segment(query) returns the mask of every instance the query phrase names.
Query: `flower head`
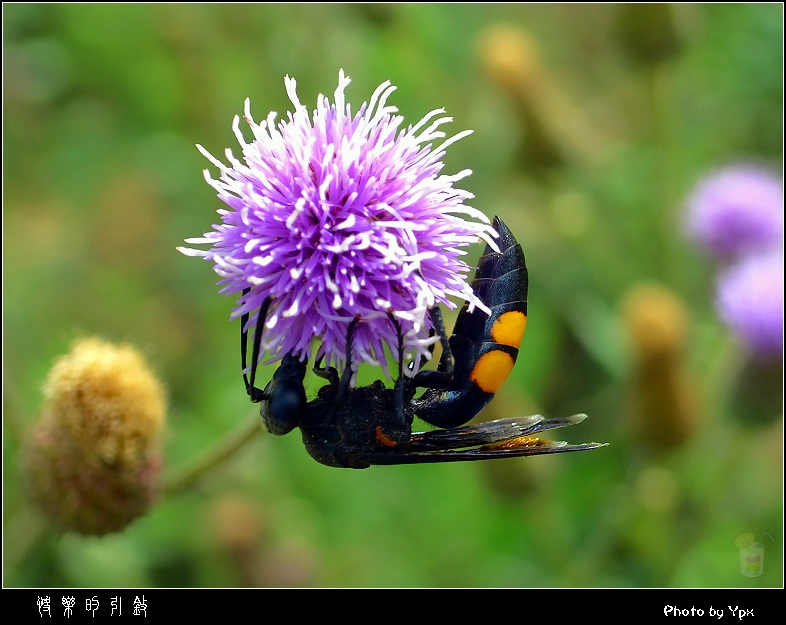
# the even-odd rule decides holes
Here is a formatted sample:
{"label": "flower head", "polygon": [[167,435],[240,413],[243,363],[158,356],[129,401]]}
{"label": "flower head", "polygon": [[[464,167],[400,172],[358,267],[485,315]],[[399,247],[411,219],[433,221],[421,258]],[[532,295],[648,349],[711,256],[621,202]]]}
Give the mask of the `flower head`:
{"label": "flower head", "polygon": [[687,230],[694,239],[718,257],[725,259],[735,257],[773,245],[782,245],[784,221],[783,186],[782,181],[764,169],[748,165],[742,165],[724,169],[706,178],[698,184],[687,203]]}
{"label": "flower head", "polygon": [[151,506],[157,493],[156,484],[161,468],[161,435],[165,420],[166,404],[163,387],[138,351],[129,345],[116,346],[98,339],[82,339],[75,342],[71,353],[59,359],[50,372],[44,389],[46,402],[41,415],[24,441],[22,457],[22,475],[32,502],[59,528],[88,535],[100,535],[121,530],[145,513]]}
{"label": "flower head", "polygon": [[782,248],[763,254],[750,256],[724,271],[719,278],[717,297],[717,305],[721,318],[744,343],[748,345],[755,355],[765,358],[782,355],[783,351],[784,275],[784,258]]}
{"label": "flower head", "polygon": [[83,338],[75,341],[70,353],[58,359],[50,371],[44,390],[48,410],[85,457],[90,456],[107,465],[134,465],[143,461],[158,444],[166,413],[166,400],[164,387],[152,371],[141,353],[130,344],[116,345],[97,338]]}
{"label": "flower head", "polygon": [[[244,117],[254,136],[246,143],[235,116],[233,127],[243,153],[242,162],[227,150],[228,167],[199,146],[200,151],[221,171],[219,180],[204,176],[228,207],[218,211],[222,222],[201,238],[186,239],[187,243],[211,245],[208,250],[180,248],[181,252],[213,262],[225,295],[248,292],[240,296],[231,318],[254,314],[268,298],[270,302],[261,343],[271,362],[288,353],[307,359],[314,340],[320,341],[317,355],[340,368],[345,360],[348,327],[353,318],[361,317],[352,339],[352,359],[385,366],[385,344],[396,353],[399,337],[389,314],[401,325],[406,358],[428,357],[431,343],[428,309],[441,303],[453,308],[450,295],[485,309],[465,279],[470,267],[462,260],[463,248],[482,239],[493,242],[494,232],[483,213],[463,203],[473,195],[452,185],[470,173],[467,169],[454,175],[440,175],[446,147],[470,132],[462,132],[434,147],[432,143],[447,136],[437,128],[452,119],[442,116],[444,109],[434,110],[413,126],[402,128],[403,118],[386,101],[395,88],[385,81],[353,117],[343,93],[350,81],[341,70],[333,103],[320,95],[312,117],[298,99],[295,79],[285,78],[285,86],[295,110],[276,125],[274,112],[258,124],[252,119],[247,99]],[[481,220],[468,222],[463,215]]]}

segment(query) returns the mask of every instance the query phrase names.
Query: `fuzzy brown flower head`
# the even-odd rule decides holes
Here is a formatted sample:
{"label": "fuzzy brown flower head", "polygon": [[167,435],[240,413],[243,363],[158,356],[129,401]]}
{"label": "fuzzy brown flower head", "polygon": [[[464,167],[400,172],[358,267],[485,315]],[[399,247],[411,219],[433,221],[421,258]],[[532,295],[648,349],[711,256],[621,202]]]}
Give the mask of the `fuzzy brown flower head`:
{"label": "fuzzy brown flower head", "polygon": [[123,530],[132,522],[146,513],[156,498],[156,483],[162,464],[158,450],[150,453],[141,461],[131,466],[107,464],[92,456],[86,456],[52,415],[46,415],[36,424],[25,442],[22,459],[24,481],[28,495],[32,502],[58,529],[86,535],[102,535]]}
{"label": "fuzzy brown flower head", "polygon": [[94,338],[78,339],[69,354],[60,358],[51,370],[44,388],[44,393],[49,411],[78,448],[85,454],[108,464],[134,464],[145,461],[151,444],[156,442],[165,419],[166,403],[164,389],[139,352],[130,345],[117,346]]}
{"label": "fuzzy brown flower head", "polygon": [[46,402],[39,420],[34,425],[24,443],[22,453],[22,476],[32,502],[60,529],[91,535],[100,535],[121,530],[148,510],[155,498],[157,478],[161,468],[160,441],[166,406],[163,387],[149,368],[144,359],[133,347],[126,345],[116,346],[97,339],[81,339],[76,341],[71,352],[57,361],[51,371],[44,388]]}

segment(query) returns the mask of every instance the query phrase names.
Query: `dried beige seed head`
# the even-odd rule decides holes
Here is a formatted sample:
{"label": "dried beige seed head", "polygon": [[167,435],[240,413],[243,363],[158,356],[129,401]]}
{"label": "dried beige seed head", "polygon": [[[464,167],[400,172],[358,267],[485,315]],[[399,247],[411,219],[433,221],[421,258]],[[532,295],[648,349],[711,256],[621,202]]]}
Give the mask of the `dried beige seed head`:
{"label": "dried beige seed head", "polygon": [[87,338],[75,341],[71,352],[57,361],[51,371],[44,388],[48,408],[54,418],[82,452],[107,464],[128,466],[144,462],[152,444],[158,440],[165,419],[166,403],[163,386],[153,374],[142,355],[131,345],[117,346],[96,338]]}
{"label": "dried beige seed head", "polygon": [[161,468],[160,442],[166,407],[164,389],[139,352],[130,345],[115,346],[97,338],[76,340],[70,353],[58,359],[51,371],[44,388],[46,402],[39,420],[35,423],[24,442],[22,452],[22,476],[32,501],[60,529],[91,535],[100,535],[121,530],[148,510],[155,498],[157,478]]}

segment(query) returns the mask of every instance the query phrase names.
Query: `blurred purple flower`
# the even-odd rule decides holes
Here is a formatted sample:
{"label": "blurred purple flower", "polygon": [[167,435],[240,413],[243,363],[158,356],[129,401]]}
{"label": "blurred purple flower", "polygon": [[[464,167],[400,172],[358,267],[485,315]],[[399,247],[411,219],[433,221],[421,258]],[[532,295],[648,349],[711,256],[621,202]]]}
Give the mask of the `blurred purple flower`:
{"label": "blurred purple flower", "polygon": [[717,305],[721,318],[732,330],[756,355],[764,358],[781,355],[783,351],[784,275],[784,257],[782,249],[776,249],[763,254],[749,256],[724,271],[718,280]]}
{"label": "blurred purple flower", "polygon": [[[320,94],[312,119],[297,97],[295,80],[286,76],[285,87],[296,110],[275,126],[275,112],[258,124],[253,121],[247,99],[244,116],[253,134],[253,142],[245,142],[237,115],[232,126],[243,151],[243,163],[226,150],[228,167],[197,146],[220,171],[220,179],[205,178],[229,207],[218,211],[223,222],[202,237],[187,239],[186,243],[211,245],[208,251],[179,247],[181,252],[213,262],[224,294],[231,295],[250,287],[251,291],[240,298],[231,318],[250,313],[252,324],[265,298],[272,298],[261,346],[274,362],[290,352],[307,359],[314,339],[322,340],[317,354],[340,369],[344,363],[349,322],[358,314],[362,319],[353,336],[353,360],[385,366],[384,346],[397,350],[397,333],[387,314],[391,311],[403,329],[406,359],[426,357],[435,338],[429,336],[428,309],[440,303],[455,309],[447,296],[455,296],[486,310],[467,282],[468,265],[461,259],[464,247],[483,239],[491,242],[496,235],[485,214],[463,203],[473,195],[452,185],[472,172],[465,170],[451,176],[439,175],[446,147],[472,132],[463,131],[433,148],[433,142],[447,136],[437,128],[450,120],[441,108],[430,113],[414,126],[400,128],[403,119],[386,101],[395,88],[385,81],[353,117],[343,94],[350,81],[341,70],[333,104]],[[466,214],[483,223],[464,220]]]}
{"label": "blurred purple flower", "polygon": [[777,244],[782,245],[784,221],[783,182],[765,169],[750,165],[739,165],[721,170],[705,178],[698,184],[687,202],[686,226],[690,236],[718,257],[728,259]]}

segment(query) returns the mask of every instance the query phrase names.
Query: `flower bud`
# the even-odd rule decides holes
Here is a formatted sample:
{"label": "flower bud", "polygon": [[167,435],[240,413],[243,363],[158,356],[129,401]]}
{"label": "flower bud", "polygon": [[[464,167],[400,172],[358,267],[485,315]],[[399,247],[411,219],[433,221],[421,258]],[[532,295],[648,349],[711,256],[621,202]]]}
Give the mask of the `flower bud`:
{"label": "flower bud", "polygon": [[523,125],[524,135],[521,147],[522,157],[529,166],[542,166],[548,168],[564,164],[566,148],[552,112],[555,104],[555,90],[546,77],[536,41],[526,33],[504,25],[494,25],[483,32],[480,38],[478,51],[483,69],[489,79],[505,93],[514,105]]}
{"label": "flower bud", "polygon": [[542,68],[539,50],[536,42],[523,31],[504,25],[496,25],[490,27],[483,32],[479,41],[479,55],[484,71],[490,80],[515,98],[527,99],[537,95],[543,83]]}
{"label": "flower bud", "polygon": [[478,39],[477,54],[481,69],[488,80],[504,94],[520,120],[522,131],[521,143],[519,147],[520,157],[527,167],[541,173],[570,162],[590,160],[597,155],[598,136],[591,122],[574,102],[542,60],[537,40],[525,31],[505,24],[493,24],[482,31]]}
{"label": "flower bud", "polygon": [[628,294],[622,306],[622,317],[628,329],[631,345],[631,355],[633,362],[632,399],[636,421],[641,438],[656,445],[667,447],[681,443],[693,433],[696,419],[695,399],[684,370],[684,345],[688,329],[688,316],[682,301],[668,289],[659,286],[648,285],[637,287]]}
{"label": "flower bud", "polygon": [[22,457],[24,478],[32,501],[60,528],[84,534],[100,535],[121,530],[147,510],[154,499],[156,478],[160,470],[160,436],[165,417],[166,404],[163,387],[150,370],[142,356],[131,345],[116,346],[97,339],[82,339],[75,342],[71,352],[57,361],[51,371],[44,388],[46,402],[40,418],[25,441]]}

